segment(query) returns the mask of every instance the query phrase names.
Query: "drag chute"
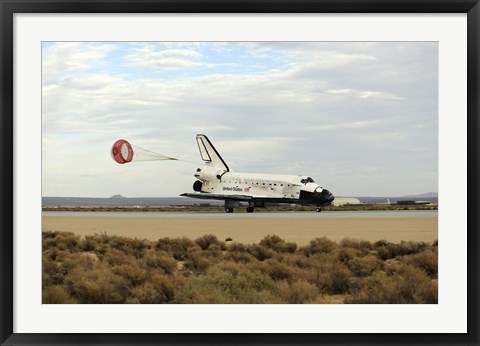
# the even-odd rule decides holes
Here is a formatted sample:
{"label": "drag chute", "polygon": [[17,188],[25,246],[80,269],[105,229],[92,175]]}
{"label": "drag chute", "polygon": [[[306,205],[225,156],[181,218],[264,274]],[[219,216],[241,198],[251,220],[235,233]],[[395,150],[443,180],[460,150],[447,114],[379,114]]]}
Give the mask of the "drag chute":
{"label": "drag chute", "polygon": [[177,160],[177,159],[153,152],[143,148],[133,145],[124,139],[120,139],[115,142],[112,147],[111,151],[111,155],[114,161],[120,164],[128,163],[134,161],[146,161],[169,160]]}
{"label": "drag chute", "polygon": [[128,141],[121,139],[115,142],[112,147],[111,151],[112,157],[116,162],[120,164],[124,164],[132,161],[134,154],[133,148],[132,147]]}

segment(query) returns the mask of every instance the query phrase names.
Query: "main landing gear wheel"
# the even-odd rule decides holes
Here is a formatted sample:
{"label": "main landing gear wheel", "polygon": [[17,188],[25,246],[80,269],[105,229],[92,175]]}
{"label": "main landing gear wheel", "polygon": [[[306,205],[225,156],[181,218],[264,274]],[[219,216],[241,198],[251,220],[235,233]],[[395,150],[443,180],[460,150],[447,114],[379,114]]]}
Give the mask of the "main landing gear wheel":
{"label": "main landing gear wheel", "polygon": [[323,210],[321,208],[317,208],[316,211],[316,212],[320,212]]}
{"label": "main landing gear wheel", "polygon": [[254,207],[247,207],[246,210],[247,213],[253,213],[254,211]]}
{"label": "main landing gear wheel", "polygon": [[225,208],[225,212],[228,213],[233,213],[233,208]]}

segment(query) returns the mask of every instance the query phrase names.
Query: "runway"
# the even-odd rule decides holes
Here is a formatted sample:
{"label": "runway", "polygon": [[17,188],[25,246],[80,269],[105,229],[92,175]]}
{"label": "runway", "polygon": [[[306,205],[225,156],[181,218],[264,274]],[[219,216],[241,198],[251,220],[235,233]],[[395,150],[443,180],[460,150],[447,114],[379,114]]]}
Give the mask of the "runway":
{"label": "runway", "polygon": [[404,240],[432,242],[438,239],[438,211],[362,211],[360,212],[269,212],[228,214],[224,213],[192,212],[42,212],[42,230],[67,231],[83,236],[102,233],[153,240],[165,237],[186,237],[195,239],[206,234],[215,234],[221,241],[231,237],[234,241],[246,243],[257,243],[267,235],[275,234],[288,241],[293,241],[303,246],[316,237],[326,237],[334,241],[339,241],[345,238],[361,239],[370,241],[385,240],[397,243]]}

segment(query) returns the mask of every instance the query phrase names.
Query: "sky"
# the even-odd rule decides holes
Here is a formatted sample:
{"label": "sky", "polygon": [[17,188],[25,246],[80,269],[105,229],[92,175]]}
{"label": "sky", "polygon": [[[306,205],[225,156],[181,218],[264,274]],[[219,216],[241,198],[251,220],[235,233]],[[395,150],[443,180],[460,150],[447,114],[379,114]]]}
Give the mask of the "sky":
{"label": "sky", "polygon": [[[434,42],[44,42],[42,46],[42,196],[107,197],[118,194],[128,197],[170,197],[193,191],[194,171],[202,165],[195,139],[197,132],[207,135],[232,171],[255,173],[307,175],[337,196],[399,196],[438,191],[438,44]],[[121,165],[112,160],[110,153],[113,142],[123,138],[137,146],[181,160],[174,161],[133,162]]]}

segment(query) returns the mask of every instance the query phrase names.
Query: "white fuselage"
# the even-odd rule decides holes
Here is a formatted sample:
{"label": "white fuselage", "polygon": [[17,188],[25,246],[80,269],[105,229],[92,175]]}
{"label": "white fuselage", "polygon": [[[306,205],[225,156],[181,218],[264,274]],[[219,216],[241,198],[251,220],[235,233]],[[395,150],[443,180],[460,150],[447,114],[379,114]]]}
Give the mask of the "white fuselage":
{"label": "white fuselage", "polygon": [[323,189],[319,185],[313,182],[304,181],[309,177],[289,175],[282,175],[260,174],[233,172],[226,172],[206,165],[201,170],[196,172],[195,176],[203,182],[201,192],[215,194],[252,196],[258,198],[269,198],[291,200],[299,200],[301,191],[313,192]]}

